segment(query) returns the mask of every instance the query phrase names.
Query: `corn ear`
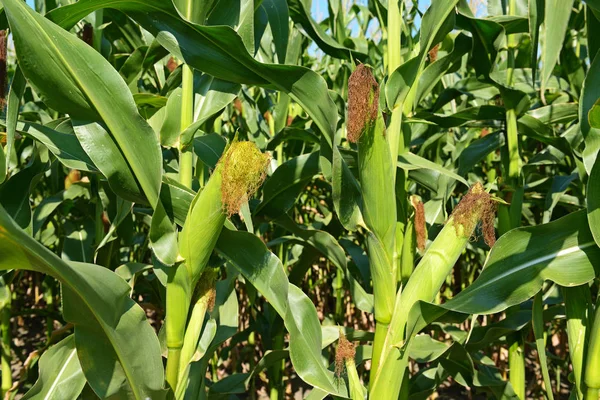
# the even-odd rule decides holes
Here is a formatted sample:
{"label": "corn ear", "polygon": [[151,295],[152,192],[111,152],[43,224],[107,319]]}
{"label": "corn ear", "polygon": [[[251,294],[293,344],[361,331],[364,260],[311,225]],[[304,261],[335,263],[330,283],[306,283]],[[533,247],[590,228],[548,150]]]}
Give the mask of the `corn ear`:
{"label": "corn ear", "polygon": [[167,381],[173,388],[177,383],[181,353],[192,295],[192,291],[206,267],[224,224],[227,216],[238,210],[242,202],[247,201],[248,197],[253,194],[263,181],[269,156],[262,154],[252,142],[234,142],[225,152],[204,188],[192,201],[183,229],[179,237],[179,254],[184,261],[170,271],[168,279],[166,300],[168,317],[166,321],[167,346],[169,350],[169,357],[167,365]]}
{"label": "corn ear", "polygon": [[181,375],[193,358],[195,352],[200,338],[205,317],[207,311],[212,311],[215,299],[215,285],[216,271],[208,268],[202,275],[196,287],[196,295],[193,297],[197,298],[193,306],[189,324],[186,330],[180,359],[179,374]]}
{"label": "corn ear", "polygon": [[344,369],[347,375],[350,395],[352,400],[365,400],[365,391],[358,375],[355,363],[355,356],[356,352],[354,344],[348,341],[343,333],[341,331],[336,352],[335,366],[336,368],[336,374],[339,379]]}
{"label": "corn ear", "polygon": [[395,197],[394,174],[395,168],[390,153],[390,149],[385,136],[385,124],[378,108],[379,88],[369,68],[360,64],[351,75],[348,82],[348,139],[358,143],[358,166],[361,185],[362,201],[362,211],[366,227],[369,231],[367,235],[367,243],[373,287],[375,319],[377,323],[372,363],[377,366],[383,339],[392,315],[396,288],[396,272],[394,259],[396,219],[397,215]]}
{"label": "corn ear", "polygon": [[478,222],[482,219],[493,219],[493,210],[494,204],[480,183],[476,183],[456,208],[452,215],[422,258],[415,269],[402,292],[398,292],[393,316],[391,321],[378,368],[372,388],[371,397],[379,399],[397,398],[403,381],[397,377],[403,376],[408,355],[405,351],[401,358],[397,356],[397,346],[405,341],[405,328],[409,312],[413,305],[418,301],[432,301],[436,295],[473,234]]}

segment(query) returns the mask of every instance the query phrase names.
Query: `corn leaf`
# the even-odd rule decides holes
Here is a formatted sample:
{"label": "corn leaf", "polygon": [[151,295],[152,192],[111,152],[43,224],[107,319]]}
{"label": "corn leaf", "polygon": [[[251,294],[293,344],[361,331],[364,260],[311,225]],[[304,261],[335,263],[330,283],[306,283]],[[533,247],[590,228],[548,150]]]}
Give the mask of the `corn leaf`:
{"label": "corn leaf", "polygon": [[158,340],[143,311],[129,296],[130,288],[121,278],[106,268],[90,264],[70,264],[62,260],[22,231],[7,214],[4,208],[0,207],[0,269],[27,269],[51,275],[60,281],[63,289],[64,317],[75,326],[75,341],[78,357],[87,380],[99,397],[106,398],[114,395],[142,400],[146,398],[159,399],[164,397],[163,385],[164,375]]}
{"label": "corn leaf", "polygon": [[502,236],[496,243],[491,252],[484,269],[475,282],[443,306],[449,309],[461,312],[476,314],[488,314],[498,312],[529,299],[540,290],[544,281],[549,280],[567,287],[581,285],[594,279],[598,272],[594,269],[600,259],[600,250],[594,241],[583,211],[579,211],[547,224],[537,226],[515,229]]}
{"label": "corn leaf", "polygon": [[24,400],[29,399],[47,399],[58,398],[66,400],[73,400],[77,399],[84,387],[86,382],[77,354],[74,336],[72,334],[53,346],[43,354],[39,362],[40,368],[40,375],[34,385],[23,397]]}

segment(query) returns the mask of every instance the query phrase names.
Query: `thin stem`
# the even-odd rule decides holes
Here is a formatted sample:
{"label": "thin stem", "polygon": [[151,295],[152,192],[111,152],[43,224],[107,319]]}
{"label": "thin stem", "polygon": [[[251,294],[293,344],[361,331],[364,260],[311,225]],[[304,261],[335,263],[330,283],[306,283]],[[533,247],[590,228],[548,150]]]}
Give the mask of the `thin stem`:
{"label": "thin stem", "polygon": [[11,344],[12,340],[10,322],[11,313],[10,308],[10,302],[1,310],[2,318],[1,316],[2,339],[2,361],[1,359],[2,383],[1,390],[3,399],[12,386],[11,355]]}
{"label": "thin stem", "polygon": [[600,395],[600,301],[599,299],[596,309],[593,324],[591,330],[586,360],[585,373],[585,384],[587,387],[587,393],[586,400],[597,400]]}

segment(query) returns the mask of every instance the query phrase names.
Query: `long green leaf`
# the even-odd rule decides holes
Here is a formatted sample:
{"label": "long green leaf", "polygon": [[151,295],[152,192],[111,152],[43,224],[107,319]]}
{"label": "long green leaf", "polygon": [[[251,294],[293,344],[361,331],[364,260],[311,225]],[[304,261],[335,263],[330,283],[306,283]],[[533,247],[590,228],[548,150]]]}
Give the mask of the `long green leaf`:
{"label": "long green leaf", "polygon": [[550,77],[559,57],[563,44],[569,21],[574,0],[545,0],[544,21],[543,29],[544,35],[544,42],[542,48],[542,62],[540,78],[542,97],[546,86],[546,83]]}
{"label": "long green leaf", "polygon": [[76,37],[33,11],[24,3],[17,0],[3,0],[13,36],[18,59],[24,75],[39,92],[49,106],[60,112],[67,113],[74,118],[89,121],[101,121],[105,123],[113,139],[123,154],[149,202],[154,206],[158,201],[162,168],[162,158],[157,138],[151,127],[139,115],[131,94],[122,78],[104,58],[92,48]]}
{"label": "long green leaf", "polygon": [[53,346],[42,355],[39,364],[39,375],[38,379],[34,385],[23,397],[23,399],[47,400],[54,399],[74,400],[78,398],[86,382],[77,354],[74,337],[72,334],[60,342]]}
{"label": "long green leaf", "polygon": [[75,326],[75,340],[79,359],[87,380],[97,394],[103,398],[114,396],[128,397],[142,400],[148,398],[159,399],[166,395],[163,389],[164,373],[158,339],[146,318],[145,312],[129,297],[130,289],[129,285],[109,269],[91,264],[68,264],[33,239],[18,227],[0,206],[0,269],[27,269],[52,275],[61,282],[63,291],[64,317]]}
{"label": "long green leaf", "polygon": [[299,66],[262,64],[254,59],[247,51],[242,39],[232,28],[224,26],[198,26],[181,19],[171,3],[158,0],[83,0],[76,3],[53,10],[48,17],[63,27],[70,28],[78,21],[94,10],[106,7],[115,8],[125,12],[147,30],[155,35],[158,41],[174,55],[182,59],[189,65],[217,78],[231,82],[275,88],[288,94],[304,108],[324,134],[331,146],[337,120],[336,108],[328,93],[327,85],[322,77],[312,70]]}
{"label": "long green leaf", "polygon": [[529,299],[540,290],[544,281],[549,280],[564,286],[570,287],[584,284],[594,279],[597,273],[593,267],[600,261],[600,250],[594,241],[588,226],[585,211],[580,211],[568,215],[551,223],[530,227],[514,229],[500,238],[492,249],[484,269],[476,281],[443,306],[448,309],[473,314],[488,314],[498,312]]}

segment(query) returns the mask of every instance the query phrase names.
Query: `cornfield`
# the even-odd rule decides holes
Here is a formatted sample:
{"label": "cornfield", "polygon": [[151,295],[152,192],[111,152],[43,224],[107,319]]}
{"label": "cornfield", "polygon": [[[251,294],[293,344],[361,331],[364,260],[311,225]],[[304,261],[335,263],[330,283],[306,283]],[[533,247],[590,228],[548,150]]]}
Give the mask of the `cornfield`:
{"label": "cornfield", "polygon": [[0,0],[0,271],[1,394],[4,399],[350,399],[354,400],[483,399],[600,400],[600,0],[327,0]]}

